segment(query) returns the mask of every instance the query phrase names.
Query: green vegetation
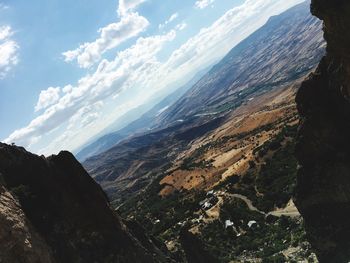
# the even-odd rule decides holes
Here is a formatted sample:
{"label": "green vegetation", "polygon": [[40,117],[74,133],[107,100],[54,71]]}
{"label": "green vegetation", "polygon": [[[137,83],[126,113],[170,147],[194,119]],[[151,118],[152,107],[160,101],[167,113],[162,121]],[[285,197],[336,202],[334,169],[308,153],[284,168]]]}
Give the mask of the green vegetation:
{"label": "green vegetation", "polygon": [[225,187],[226,186],[232,187],[236,184],[239,183],[240,179],[240,177],[236,175],[233,175],[228,177],[223,181],[221,182],[213,189],[218,190],[219,190]]}
{"label": "green vegetation", "polygon": [[[268,141],[253,151],[256,157],[256,161],[254,164],[250,163],[250,168],[248,172],[242,176],[240,181],[234,188],[230,187],[228,189],[230,192],[244,195],[248,197],[259,210],[267,212],[271,211],[276,207],[284,207],[293,196],[296,182],[297,170],[297,161],[294,155],[294,149],[295,145],[293,139],[296,133],[296,126],[287,126],[272,139]],[[256,163],[261,163],[260,167],[257,167]],[[256,190],[258,191],[259,195],[257,194]]]}
{"label": "green vegetation", "polygon": [[[150,233],[160,237],[166,232],[166,237],[172,236],[175,234],[168,230],[172,228],[176,229],[176,235],[179,228],[177,224],[182,221],[191,216],[193,212],[199,209],[199,202],[205,198],[205,192],[199,192],[175,191],[175,193],[167,197],[162,198],[158,193],[159,193],[163,186],[159,184],[161,178],[158,178],[141,194],[127,201],[124,205],[119,208],[119,212],[122,216],[127,217],[131,215]],[[160,222],[155,223],[156,219]]]}
{"label": "green vegetation", "polygon": [[212,162],[214,161],[210,160],[211,161],[202,160],[198,162],[195,162],[193,157],[189,157],[184,159],[182,164],[180,167],[181,170],[186,170],[190,171],[196,169],[194,168],[199,168],[204,169],[213,167]]}
{"label": "green vegetation", "polygon": [[[277,219],[276,223],[267,223],[263,215],[250,211],[242,201],[234,201],[226,204],[222,207],[221,211],[220,222],[219,220],[205,226],[202,230],[202,239],[206,240],[208,249],[222,262],[227,262],[248,254],[256,258],[262,258],[266,262],[286,262],[285,257],[279,253],[289,247],[298,246],[306,241],[303,223],[300,220],[283,217]],[[241,236],[237,236],[236,232],[230,228],[224,229],[224,222],[228,219],[232,220],[236,229],[241,232]],[[249,229],[247,223],[252,220],[257,221],[257,227]]]}
{"label": "green vegetation", "polygon": [[[291,247],[302,247],[306,242],[304,227],[301,219],[293,219],[285,217],[278,218],[273,216],[266,217],[261,213],[249,210],[245,202],[239,199],[224,198],[224,202],[221,207],[219,219],[208,223],[199,223],[198,219],[200,215],[195,212],[200,210],[199,202],[206,198],[206,192],[187,191],[182,190],[163,198],[158,195],[163,186],[158,183],[166,174],[162,174],[137,196],[125,202],[119,209],[122,216],[135,219],[145,228],[148,233],[161,241],[178,240],[180,231],[184,226],[189,227],[197,226],[199,231],[198,237],[206,250],[221,262],[227,262],[238,259],[244,261],[248,258],[259,258],[266,262],[287,262],[281,251]],[[277,207],[284,207],[292,197],[295,184],[297,163],[293,156],[294,152],[293,138],[296,133],[296,127],[287,126],[271,139],[253,152],[257,160],[249,162],[249,170],[244,176],[230,176],[215,187],[215,191],[224,190],[228,192],[245,195],[259,210],[268,212]],[[211,162],[199,161],[206,151],[214,147],[220,147],[230,140],[240,140],[262,131],[271,131],[274,125],[265,125],[252,132],[239,134],[225,137],[220,140],[214,141],[200,147],[189,157],[184,160],[180,169],[191,170],[197,167],[204,169],[211,166]],[[175,256],[180,260],[184,256],[181,246],[177,242]],[[225,220],[231,220],[234,224],[234,228],[230,227],[225,229]],[[249,229],[248,222],[253,220],[258,224]],[[301,250],[306,253],[306,259],[311,248],[306,248]]]}
{"label": "green vegetation", "polygon": [[266,212],[270,211],[275,207],[283,207],[286,205],[293,195],[296,182],[297,170],[297,161],[294,156],[294,146],[295,148],[294,140],[290,140],[296,135],[296,127],[291,127],[287,126],[272,140],[264,144],[262,148],[259,152],[259,156],[262,156],[261,152],[267,153],[268,152],[273,152],[272,158],[265,158],[265,164],[262,165],[255,182],[258,191],[264,195],[262,198],[258,199],[256,204],[258,208]]}
{"label": "green vegetation", "polygon": [[297,160],[293,157],[294,149],[294,145],[288,141],[287,145],[280,150],[275,153],[271,159],[267,160],[266,164],[261,167],[261,170],[256,180],[256,184],[258,191],[265,196],[257,204],[262,210],[267,211],[272,210],[274,206],[281,207],[285,206],[291,198],[293,194],[296,182],[297,166]]}

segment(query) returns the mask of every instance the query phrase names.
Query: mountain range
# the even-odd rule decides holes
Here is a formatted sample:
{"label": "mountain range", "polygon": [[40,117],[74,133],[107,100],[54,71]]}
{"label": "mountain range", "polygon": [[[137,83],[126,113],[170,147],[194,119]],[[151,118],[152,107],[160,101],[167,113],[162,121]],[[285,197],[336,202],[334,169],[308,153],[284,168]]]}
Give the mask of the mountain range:
{"label": "mountain range", "polygon": [[[88,158],[99,154],[111,148],[119,142],[129,136],[135,134],[149,131],[160,114],[168,108],[174,103],[204,75],[209,69],[207,68],[200,71],[185,85],[177,89],[159,102],[148,111],[147,111],[138,118],[125,126],[124,128],[120,129],[115,132],[106,134],[90,144],[84,147],[75,154],[78,160],[84,161]],[[122,118],[129,121],[131,117],[130,114],[125,114],[127,115]],[[143,110],[138,108],[132,111],[131,115],[133,115],[134,111],[138,112]]]}
{"label": "mountain range", "polygon": [[155,118],[152,124],[153,129],[143,133],[135,135],[121,141],[108,150],[85,160],[83,164],[93,178],[102,185],[105,191],[115,198],[129,196],[125,193],[135,193],[151,182],[154,174],[171,161],[180,153],[191,147],[191,142],[227,122],[230,118],[231,114],[247,103],[255,103],[256,98],[273,90],[290,86],[307,75],[317,64],[325,52],[325,43],[322,36],[321,22],[309,14],[307,1],[293,8],[278,16],[271,18],[263,27],[230,51],[227,55],[184,94],[181,98]]}
{"label": "mountain range", "polygon": [[349,262],[349,225],[348,220],[349,200],[349,104],[349,24],[350,4],[344,0],[330,1],[312,0],[311,12],[325,21],[324,31],[328,46],[322,38],[322,22],[310,15],[308,1],[272,18],[261,28],[234,48],[215,66],[198,74],[187,84],[162,100],[139,118],[122,128],[97,140],[76,155],[85,162],[81,165],[70,152],[63,151],[56,155],[45,157],[29,153],[22,147],[0,143],[0,262],[56,263],[65,262],[182,262],[187,263],[214,262]]}

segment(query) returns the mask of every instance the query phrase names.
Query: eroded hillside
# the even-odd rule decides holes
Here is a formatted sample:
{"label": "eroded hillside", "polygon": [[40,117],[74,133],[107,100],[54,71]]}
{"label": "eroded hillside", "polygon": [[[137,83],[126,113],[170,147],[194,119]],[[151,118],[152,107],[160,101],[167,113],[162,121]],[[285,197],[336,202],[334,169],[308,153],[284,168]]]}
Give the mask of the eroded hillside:
{"label": "eroded hillside", "polygon": [[[147,187],[137,194],[125,201],[119,199],[114,203],[124,217],[141,222],[149,234],[157,237],[166,243],[168,248],[179,262],[195,257],[200,262],[200,257],[196,251],[200,250],[208,253],[219,262],[228,262],[233,259],[239,262],[286,262],[284,260],[300,260],[297,262],[311,262],[316,259],[306,239],[302,219],[292,200],[296,179],[297,163],[294,157],[294,141],[298,119],[294,98],[298,82],[294,86],[286,88],[257,97],[230,114],[219,127],[192,141],[188,148],[179,152],[169,164],[153,174],[156,179]],[[191,249],[192,245],[187,243],[188,239],[195,240],[198,250]]]}
{"label": "eroded hillside", "polygon": [[315,67],[325,50],[319,21],[309,14],[308,3],[304,3],[270,20],[266,25],[236,47],[177,102],[161,114],[149,131],[129,137],[105,152],[85,161],[84,166],[111,198],[113,207],[125,218],[139,222],[149,235],[165,243],[177,262],[203,262],[203,255],[210,255],[210,262],[287,262],[318,262],[306,238],[303,221],[292,200],[297,176],[297,162],[294,156],[296,130],[299,121],[295,101],[295,95],[300,84]]}
{"label": "eroded hillside", "polygon": [[321,22],[309,13],[309,2],[306,1],[281,14],[271,18],[265,25],[235,47],[179,100],[158,118],[158,122],[163,125],[198,114],[204,114],[221,112],[228,109],[233,109],[237,107],[240,101],[250,99],[253,93],[260,93],[284,85],[291,85],[295,80],[305,75],[316,66],[324,53],[325,44],[321,28]]}

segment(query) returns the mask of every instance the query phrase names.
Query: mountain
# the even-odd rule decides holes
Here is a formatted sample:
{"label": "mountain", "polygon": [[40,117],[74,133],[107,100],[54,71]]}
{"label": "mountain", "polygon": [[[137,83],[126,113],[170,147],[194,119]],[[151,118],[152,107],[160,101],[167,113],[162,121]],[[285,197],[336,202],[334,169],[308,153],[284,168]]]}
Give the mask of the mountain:
{"label": "mountain", "polygon": [[295,137],[299,120],[295,102],[295,95],[298,88],[310,72],[314,70],[325,51],[325,43],[322,37],[321,23],[309,13],[308,3],[303,3],[268,21],[266,25],[236,47],[174,104],[157,116],[151,130],[135,134],[121,141],[105,152],[87,159],[83,164],[92,177],[100,184],[110,198],[112,206],[125,218],[136,220],[153,236],[162,239],[177,262],[203,261],[203,255],[210,255],[210,261],[218,262],[318,262],[307,239],[303,220],[293,201],[293,196],[297,178],[298,163],[294,157]]}
{"label": "mountain", "polygon": [[102,190],[69,152],[62,152],[56,156],[46,158],[34,155],[19,147],[0,144],[0,262],[26,262],[30,263],[45,262],[169,262],[162,250],[156,246],[150,241],[146,242],[137,240],[119,217],[110,208],[107,197]]}
{"label": "mountain", "polygon": [[349,221],[350,209],[350,122],[350,104],[349,100],[350,88],[350,34],[348,29],[350,25],[350,2],[345,0],[330,1],[318,0],[313,0],[311,9],[314,14],[324,21],[325,37],[327,41],[327,54],[322,60],[317,69],[301,86],[296,99],[301,119],[297,141],[296,151],[300,166],[296,191],[296,203],[305,220],[306,229],[311,242],[321,262],[350,262],[350,225]]}
{"label": "mountain", "polygon": [[[324,44],[320,22],[310,15],[308,4],[303,3],[274,18],[270,19],[268,23],[236,47],[221,61],[172,106],[157,117],[155,128],[145,133],[141,133],[121,141],[107,151],[86,160],[83,165],[95,180],[102,185],[109,195],[116,199],[125,198],[131,194],[136,193],[152,181],[152,175],[158,171],[181,152],[191,146],[191,142],[227,122],[235,109],[239,111],[240,107],[250,102],[254,104],[258,97],[272,90],[290,86],[307,75],[316,65],[324,53]],[[214,98],[221,109],[213,114],[196,114],[198,107],[207,107]],[[186,112],[187,117],[182,120],[178,119],[184,117],[181,112]],[[228,98],[230,102],[231,107],[225,104]],[[296,75],[289,72],[298,69]],[[239,91],[231,93],[232,87]]]}
{"label": "mountain", "polygon": [[[206,68],[200,71],[185,85],[179,88],[169,95],[164,98],[149,110],[134,121],[133,121],[123,128],[111,133],[105,135],[101,137],[92,143],[84,147],[75,155],[77,159],[83,162],[90,157],[94,156],[106,151],[111,148],[119,142],[129,136],[137,133],[146,132],[154,126],[157,118],[162,112],[168,108],[173,104],[205,74],[210,68]],[[130,120],[130,112],[122,119]],[[136,109],[136,111],[140,111],[140,109]],[[133,115],[134,110],[131,115]]]}
{"label": "mountain", "polygon": [[[307,2],[297,6],[278,16],[271,18],[266,25],[236,47],[219,63],[190,89],[173,105],[174,97],[169,97],[120,133],[111,134],[86,150],[87,155],[115,144],[112,148],[87,159],[83,165],[91,174],[94,181],[70,152],[64,152],[46,158],[29,153],[24,148],[0,143],[0,262],[28,263],[55,262],[181,262],[186,263],[209,262],[349,262],[350,258],[350,181],[349,177],[350,167],[350,35],[348,31],[350,23],[350,2],[343,0],[312,0],[311,10],[313,14],[324,20],[324,31],[327,42],[326,52],[319,21],[309,15]],[[317,59],[322,59],[317,67]]]}
{"label": "mountain", "polygon": [[[107,190],[113,205],[123,217],[134,219],[144,226],[147,232],[163,240],[178,262],[202,262],[204,255],[212,255],[207,259],[213,262],[317,262],[306,237],[302,219],[292,200],[297,172],[297,162],[293,154],[298,120],[295,102],[295,94],[301,82],[297,80],[292,87],[283,88],[261,95],[219,120],[215,125],[196,127],[180,131],[172,130],[173,134],[131,153],[119,159],[114,157],[112,150],[108,156],[111,167],[119,167],[115,170],[105,166],[97,167],[96,172],[101,171],[102,186]],[[255,223],[259,225],[252,229],[250,225]],[[111,178],[108,175],[107,171],[111,172]],[[204,132],[198,134],[199,129]]]}
{"label": "mountain", "polygon": [[315,67],[324,53],[324,42],[321,27],[321,22],[316,18],[310,15],[309,8],[309,0],[277,16],[270,18],[266,24],[231,50],[222,61],[215,66],[178,101],[160,116],[160,125],[166,125],[180,119],[184,119],[197,114],[213,114],[235,108],[239,105],[240,101],[252,98],[256,92],[263,92],[282,85],[288,85],[298,78],[306,74]]}

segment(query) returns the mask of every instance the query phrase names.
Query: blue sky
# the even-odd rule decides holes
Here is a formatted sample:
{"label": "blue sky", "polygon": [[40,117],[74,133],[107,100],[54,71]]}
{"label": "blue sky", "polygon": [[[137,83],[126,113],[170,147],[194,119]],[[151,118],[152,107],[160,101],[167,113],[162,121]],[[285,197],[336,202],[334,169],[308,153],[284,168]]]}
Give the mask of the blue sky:
{"label": "blue sky", "polygon": [[63,150],[75,150],[108,127],[129,110],[151,101],[156,97],[164,96],[184,84],[199,71],[221,58],[235,45],[264,24],[270,16],[278,14],[303,0],[188,0],[184,1],[162,0],[107,0],[102,2],[98,0],[38,0],[34,1],[18,0],[0,1],[0,140],[9,143],[13,142],[37,153],[50,154]]}

